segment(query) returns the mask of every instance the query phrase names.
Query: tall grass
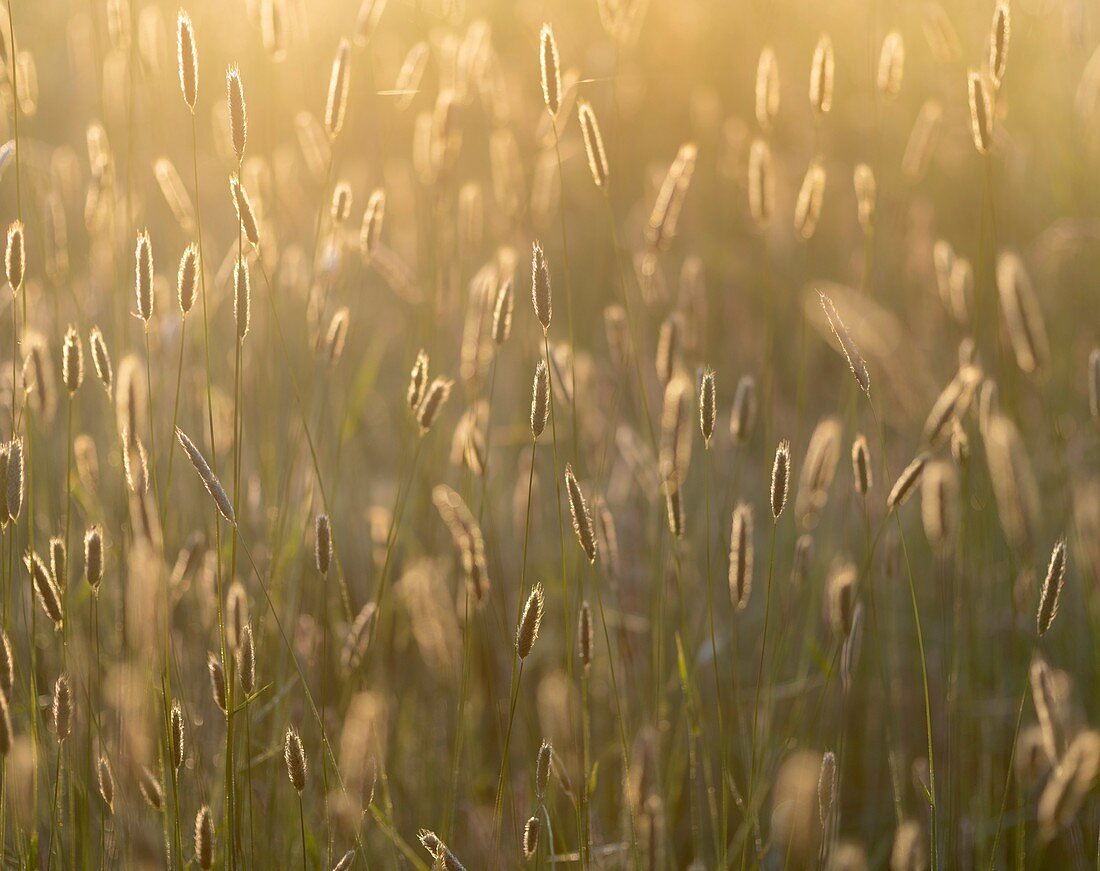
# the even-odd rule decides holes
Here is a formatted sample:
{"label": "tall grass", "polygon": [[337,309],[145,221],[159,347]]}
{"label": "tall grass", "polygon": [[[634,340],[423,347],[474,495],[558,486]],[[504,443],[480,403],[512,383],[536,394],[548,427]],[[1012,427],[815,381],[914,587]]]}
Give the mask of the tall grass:
{"label": "tall grass", "polygon": [[[11,316],[2,318],[0,481],[0,853],[18,867],[595,868],[1081,868],[1100,860],[1095,625],[1100,609],[1100,361],[1089,290],[1097,248],[1091,223],[1100,61],[1089,14],[997,2],[989,9],[947,0],[917,10],[611,1],[534,10],[508,3],[301,4],[58,3],[42,8],[12,1],[0,18],[0,97],[8,129],[0,143],[0,211]],[[84,385],[84,336],[100,387]]]}

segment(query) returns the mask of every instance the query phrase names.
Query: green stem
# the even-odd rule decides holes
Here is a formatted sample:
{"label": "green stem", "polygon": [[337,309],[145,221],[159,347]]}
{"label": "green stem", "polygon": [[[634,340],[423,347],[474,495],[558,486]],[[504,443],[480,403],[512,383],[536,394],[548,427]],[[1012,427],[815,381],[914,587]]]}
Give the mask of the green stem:
{"label": "green stem", "polygon": [[[770,619],[776,543],[777,519],[772,524],[768,576],[766,585],[764,622],[758,666],[753,713],[753,725],[750,743],[750,776],[747,800],[749,818],[757,829],[756,803],[754,794],[757,765],[756,745],[761,691],[763,683],[764,664]],[[745,860],[745,848],[742,852],[742,868]]]}

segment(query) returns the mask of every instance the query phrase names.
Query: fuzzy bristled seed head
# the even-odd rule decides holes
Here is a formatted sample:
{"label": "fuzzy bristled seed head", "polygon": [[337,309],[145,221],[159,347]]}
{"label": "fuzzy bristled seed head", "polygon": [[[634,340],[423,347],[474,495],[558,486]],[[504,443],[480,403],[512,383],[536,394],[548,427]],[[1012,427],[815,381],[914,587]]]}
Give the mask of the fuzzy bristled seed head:
{"label": "fuzzy bristled seed head", "polygon": [[362,0],[356,18],[354,28],[354,40],[357,46],[366,46],[374,33],[380,18],[386,6],[386,0]]}
{"label": "fuzzy bristled seed head", "polygon": [[665,389],[660,422],[660,436],[658,456],[658,470],[662,480],[676,489],[686,478],[691,458],[690,403],[690,384],[685,376],[678,375],[669,381]]}
{"label": "fuzzy bristled seed head", "polygon": [[341,39],[332,66],[328,88],[324,120],[325,129],[330,140],[334,140],[341,130],[345,121],[350,81],[350,47],[347,39]]}
{"label": "fuzzy bristled seed head", "polygon": [[260,27],[263,44],[273,62],[280,63],[285,60],[287,53],[288,34],[287,15],[285,8],[284,0],[263,0],[260,7]]}
{"label": "fuzzy bristled seed head", "polygon": [[794,214],[794,226],[800,238],[804,240],[810,240],[816,232],[821,212],[827,176],[824,165],[816,157],[808,167],[797,197]]}
{"label": "fuzzy bristled seed head", "polygon": [[147,765],[142,765],[139,770],[138,779],[138,786],[143,798],[152,809],[159,812],[163,808],[164,802],[163,789],[158,777]]}
{"label": "fuzzy bristled seed head", "polygon": [[663,387],[668,387],[677,373],[681,354],[683,322],[679,312],[674,312],[663,321],[660,327],[655,355],[655,365],[659,381]]}
{"label": "fuzzy bristled seed head", "polygon": [[247,142],[247,112],[243,86],[238,65],[228,66],[226,77],[228,110],[229,109],[230,130],[233,147],[239,166],[242,162]]}
{"label": "fuzzy bristled seed head", "polygon": [[952,423],[957,421],[967,410],[981,381],[982,373],[978,367],[968,364],[960,366],[959,372],[943,390],[933,405],[926,420],[922,436],[924,443],[930,446],[935,446],[947,436]]}
{"label": "fuzzy bristled seed head", "polygon": [[550,392],[548,369],[544,361],[540,359],[537,363],[533,382],[530,420],[533,439],[537,441],[545,429],[549,414]]}
{"label": "fuzzy bristled seed head", "polygon": [[523,830],[522,846],[524,858],[528,860],[532,859],[537,852],[539,839],[540,825],[540,818],[536,815],[529,817]]}
{"label": "fuzzy bristled seed head", "polygon": [[177,51],[178,71],[181,89],[184,100],[190,111],[194,113],[197,96],[198,78],[198,61],[193,29],[189,14],[180,8],[177,20]]}
{"label": "fuzzy bristled seed head", "polygon": [[578,106],[578,118],[580,123],[589,166],[594,183],[601,188],[606,186],[609,175],[609,168],[605,149],[597,119],[591,105],[585,101],[579,101]]}
{"label": "fuzzy bristled seed head", "polygon": [[129,427],[125,427],[120,435],[123,449],[123,461],[126,484],[133,493],[143,493],[147,491],[149,478],[148,471],[148,457],[141,439],[132,433]]}
{"label": "fuzzy bristled seed head", "polygon": [[385,213],[385,191],[377,188],[370,196],[363,217],[360,232],[360,250],[365,263],[369,263],[378,249]]}
{"label": "fuzzy bristled seed head", "polygon": [[179,771],[183,763],[186,749],[186,725],[182,708],[178,700],[173,702],[170,714],[170,747],[170,762],[175,770]]}
{"label": "fuzzy bristled seed head", "polygon": [[230,191],[240,227],[245,237],[253,248],[258,248],[260,243],[259,234],[259,228],[250,197],[237,175],[233,174],[230,178]]}
{"label": "fuzzy bristled seed head", "polygon": [[217,706],[223,713],[227,713],[226,687],[223,667],[217,656],[211,652],[208,656],[208,670],[210,678],[212,696]]}
{"label": "fuzzy bristled seed head", "polygon": [[26,566],[31,575],[33,588],[42,609],[53,623],[56,631],[61,631],[64,621],[64,612],[62,595],[43,559],[36,552],[29,552],[24,559]]}
{"label": "fuzzy bristled seed head", "polygon": [[360,610],[352,624],[347,631],[340,657],[341,670],[345,678],[349,677],[357,671],[369,645],[377,611],[377,605],[373,602],[368,602]]}
{"label": "fuzzy bristled seed head", "polygon": [[858,434],[852,444],[852,460],[853,476],[856,492],[862,496],[866,496],[873,483],[873,477],[868,444],[866,438],[863,434]]}
{"label": "fuzzy bristled seed head", "polygon": [[8,515],[11,522],[17,522],[20,516],[24,497],[24,454],[22,437],[15,437],[8,445],[8,460],[6,468],[6,498]]}
{"label": "fuzzy bristled seed head", "polygon": [[981,73],[977,71],[971,71],[968,75],[968,91],[973,141],[978,152],[983,155],[988,154],[992,145],[993,111],[992,101],[987,83]]}
{"label": "fuzzy bristled seed head", "polygon": [[574,530],[578,540],[590,564],[595,562],[598,544],[594,531],[591,516],[585,498],[573,471],[571,463],[566,465],[565,476],[568,501]]}
{"label": "fuzzy bristled seed head", "polygon": [[831,110],[833,97],[834,75],[834,55],[832,41],[828,34],[822,34],[815,48],[812,61],[809,94],[811,106],[815,114],[820,117],[826,114]]}
{"label": "fuzzy bristled seed head", "polygon": [[1051,555],[1046,576],[1043,582],[1037,616],[1037,628],[1039,637],[1045,635],[1057,614],[1067,565],[1067,551],[1066,540],[1063,538],[1056,542]]}
{"label": "fuzzy bristled seed head", "polygon": [[532,297],[535,314],[545,333],[548,331],[552,316],[552,295],[549,268],[541,245],[537,241],[532,244]]}
{"label": "fuzzy bristled seed head", "polygon": [[830,750],[823,755],[820,769],[818,785],[818,800],[819,818],[823,829],[826,829],[827,823],[832,814],[836,798],[838,770],[835,754]]}
{"label": "fuzzy bristled seed head", "polygon": [[[484,540],[479,524],[460,495],[445,485],[437,485],[432,492],[432,499],[442,519],[451,533],[454,544],[460,555],[468,586],[479,604],[483,602],[489,590],[490,584],[485,556]],[[360,632],[365,631],[357,619],[355,628]]]}
{"label": "fuzzy bristled seed head", "polygon": [[989,58],[988,65],[990,77],[995,88],[1000,88],[1005,73],[1011,30],[1011,14],[1008,0],[997,0],[990,36]]}
{"label": "fuzzy bristled seed head", "polygon": [[856,166],[853,173],[853,181],[857,202],[857,217],[861,228],[866,235],[873,233],[877,192],[876,180],[872,169],[868,164],[862,163]]}
{"label": "fuzzy bristled seed head", "polygon": [[544,23],[540,31],[540,62],[541,80],[544,102],[551,116],[556,117],[560,109],[562,89],[558,51],[552,27],[549,23]]}
{"label": "fuzzy bristled seed head", "polygon": [[214,863],[214,847],[215,831],[212,811],[209,806],[203,805],[198,812],[195,820],[194,843],[196,861],[201,869],[205,871],[212,868]]}
{"label": "fuzzy bristled seed head", "polygon": [[224,519],[234,526],[236,525],[234,510],[226,492],[201,453],[191,440],[182,430],[177,427],[176,432],[177,438],[208,492],[214,500]]}
{"label": "fuzzy bristled seed head", "polygon": [[55,582],[60,590],[64,590],[67,586],[68,577],[67,570],[67,553],[64,538],[60,536],[52,536],[48,542],[50,571]]}
{"label": "fuzzy bristled seed head", "polygon": [[516,645],[517,654],[521,660],[526,659],[530,653],[537,638],[544,611],[545,599],[541,583],[537,583],[532,589],[523,608],[517,630]]}
{"label": "fuzzy bristled seed head", "polygon": [[249,623],[249,610],[247,594],[243,585],[239,579],[234,579],[227,590],[224,616],[226,645],[234,653],[239,650],[242,636],[245,628]]}
{"label": "fuzzy bristled seed head", "polygon": [[663,487],[665,493],[667,521],[670,533],[677,539],[681,539],[685,531],[685,521],[683,499],[680,484],[675,478],[668,478]]}
{"label": "fuzzy bristled seed head", "polygon": [[330,366],[335,367],[342,355],[346,343],[350,311],[345,305],[335,312],[329,326],[325,340],[326,356]]}
{"label": "fuzzy bristled seed head", "polygon": [[770,489],[770,502],[773,519],[777,521],[786,504],[788,494],[791,469],[790,448],[788,440],[784,439],[778,444],[773,464]]}
{"label": "fuzzy bristled seed head", "polygon": [[409,384],[407,390],[406,399],[408,408],[415,412],[423,400],[427,386],[429,374],[429,357],[422,348],[418,353],[411,371]]}
{"label": "fuzzy bristled seed head", "polygon": [[113,387],[113,372],[112,363],[100,328],[96,326],[91,329],[89,337],[89,343],[92,359],[98,377],[109,397]]}
{"label": "fuzzy bristled seed head", "polygon": [[135,288],[137,304],[137,314],[147,325],[152,316],[154,300],[153,265],[153,258],[150,238],[148,230],[144,230],[138,234],[135,252]]}
{"label": "fuzzy bristled seed head", "polygon": [[514,303],[514,279],[509,276],[502,281],[498,290],[494,306],[492,334],[495,345],[499,347],[506,342],[511,332]]}
{"label": "fuzzy bristled seed head", "polygon": [[250,302],[250,277],[247,263],[243,258],[239,258],[235,261],[233,270],[234,288],[234,312],[237,338],[238,342],[242,342],[249,332],[251,307]]}
{"label": "fuzzy bristled seed head", "polygon": [[323,576],[328,574],[330,567],[333,550],[330,521],[328,515],[323,513],[316,516],[315,527],[315,562],[318,572]]}
{"label": "fuzzy bristled seed head", "polygon": [[25,240],[24,227],[21,221],[15,220],[8,226],[5,257],[6,276],[13,293],[17,293],[22,285],[25,274]]}
{"label": "fuzzy bristled seed head", "polygon": [[894,510],[900,507],[912,494],[920,480],[929,458],[927,453],[922,453],[913,459],[896,481],[889,494],[887,501],[888,510]]}
{"label": "fuzzy bristled seed head", "polygon": [[748,191],[750,211],[754,221],[761,230],[765,229],[770,222],[773,210],[775,185],[772,164],[771,150],[766,140],[758,138],[753,141],[749,154],[748,177]]}
{"label": "fuzzy bristled seed head", "polygon": [[1086,728],[1073,737],[1040,795],[1037,810],[1039,835],[1043,844],[1050,841],[1063,829],[1073,825],[1085,801],[1093,790],[1100,775],[1100,732]]}
{"label": "fuzzy bristled seed head", "polygon": [[35,331],[28,331],[23,340],[26,350],[22,368],[23,389],[34,410],[47,425],[52,422],[56,406],[55,381],[51,355],[44,337]]}
{"label": "fuzzy bristled seed head", "polygon": [[743,502],[737,505],[732,515],[731,526],[728,579],[731,602],[737,611],[743,611],[747,607],[752,587],[754,550],[753,541],[753,513],[750,505]]}
{"label": "fuzzy bristled seed head", "polygon": [[255,691],[256,663],[255,645],[253,631],[251,625],[246,623],[241,633],[239,646],[236,655],[238,670],[238,675],[242,688],[247,696],[251,696]]}
{"label": "fuzzy bristled seed head", "polygon": [[1034,377],[1042,377],[1050,365],[1050,344],[1041,306],[1023,261],[1014,251],[1001,252],[997,259],[996,278],[997,289],[1006,328],[1018,367],[1025,373]]}
{"label": "fuzzy bristled seed head", "polygon": [[715,372],[707,366],[702,375],[700,389],[699,410],[701,431],[707,448],[709,449],[714,430],[716,418],[716,379]]}
{"label": "fuzzy bristled seed head", "polygon": [[582,601],[578,619],[578,653],[582,666],[586,669],[590,667],[593,659],[594,647],[594,637],[591,610],[587,601]]}
{"label": "fuzzy bristled seed head", "polygon": [[755,379],[749,375],[745,375],[739,380],[732,407],[730,419],[730,433],[736,445],[743,445],[749,440],[756,418],[756,394]]}
{"label": "fuzzy bristled seed head", "polygon": [[333,866],[332,871],[349,871],[353,867],[356,856],[356,851],[353,849],[347,851],[339,861]]}
{"label": "fuzzy bristled seed head", "polygon": [[904,42],[900,31],[892,30],[885,35],[879,58],[877,74],[877,85],[880,92],[886,97],[890,99],[897,97],[901,87],[904,72],[905,54]]}
{"label": "fuzzy bristled seed head", "polygon": [[769,130],[779,109],[780,93],[780,81],[775,53],[771,46],[766,46],[761,50],[756,70],[754,95],[756,120],[763,132]]}
{"label": "fuzzy bristled seed head", "polygon": [[832,631],[842,639],[847,639],[851,635],[857,604],[857,594],[858,574],[855,566],[847,561],[835,564],[827,577],[825,606],[827,618]]}
{"label": "fuzzy bristled seed head", "polygon": [[690,141],[680,147],[674,160],[670,165],[657,195],[645,229],[645,237],[651,253],[666,250],[677,233],[679,219],[694,172],[698,151],[697,146]]}
{"label": "fuzzy bristled seed head", "polygon": [[927,464],[921,482],[921,517],[927,539],[935,552],[942,557],[949,554],[954,544],[958,523],[959,482],[955,466],[948,460],[934,460]]}
{"label": "fuzzy bristled seed head", "polygon": [[424,397],[417,410],[417,418],[420,434],[424,435],[430,430],[440,410],[447,400],[454,382],[444,377],[435,377],[425,391]]}
{"label": "fuzzy bristled seed head", "polygon": [[464,867],[454,854],[440,838],[433,832],[422,828],[418,833],[418,840],[434,859],[433,871],[465,871]]}
{"label": "fuzzy bristled seed head", "polygon": [[[100,756],[97,766],[97,777],[100,796],[109,811],[113,814],[114,808],[115,784],[113,772],[108,758],[105,754]],[[6,708],[6,702],[3,703]]]}
{"label": "fuzzy bristled seed head", "polygon": [[286,732],[284,746],[284,756],[289,778],[295,790],[301,794],[305,787],[308,770],[304,749],[299,735],[296,729],[291,725]]}
{"label": "fuzzy bristled seed head", "polygon": [[52,708],[53,720],[53,726],[58,742],[64,742],[72,732],[72,724],[74,709],[74,700],[72,686],[67,676],[63,674],[57,678],[55,683]]}
{"label": "fuzzy bristled seed head", "polygon": [[552,743],[547,739],[542,740],[536,759],[536,774],[535,781],[536,795],[540,801],[544,801],[546,796],[549,785],[553,752]]}
{"label": "fuzzy bristled seed head", "polygon": [[819,291],[819,299],[833,333],[839,343],[857,383],[863,392],[869,396],[870,384],[869,373],[864,360],[830,297]]}
{"label": "fuzzy bristled seed head", "polygon": [[349,217],[352,206],[353,195],[350,185],[345,181],[340,181],[335,186],[330,207],[330,212],[334,225],[338,227],[345,223]]}
{"label": "fuzzy bristled seed head", "polygon": [[62,374],[63,382],[70,396],[74,395],[83,382],[84,374],[83,352],[79,334],[74,326],[70,324],[64,337],[62,353]]}
{"label": "fuzzy bristled seed head", "polygon": [[181,256],[177,274],[177,285],[178,299],[182,315],[186,316],[193,306],[195,300],[198,275],[198,248],[195,243],[191,243],[186,246]]}

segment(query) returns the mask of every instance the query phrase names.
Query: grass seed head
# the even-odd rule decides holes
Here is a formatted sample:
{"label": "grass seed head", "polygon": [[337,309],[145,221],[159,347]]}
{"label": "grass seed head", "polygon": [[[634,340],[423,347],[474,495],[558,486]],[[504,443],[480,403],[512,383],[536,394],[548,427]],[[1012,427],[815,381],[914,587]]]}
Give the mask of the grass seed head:
{"label": "grass seed head", "polygon": [[198,78],[198,60],[193,29],[189,14],[184,10],[180,8],[177,20],[177,50],[178,72],[181,89],[185,103],[193,115],[197,98]]}
{"label": "grass seed head", "polygon": [[284,756],[289,778],[295,790],[301,795],[305,787],[307,775],[307,763],[302,742],[296,729],[292,725],[286,732],[284,746]]}

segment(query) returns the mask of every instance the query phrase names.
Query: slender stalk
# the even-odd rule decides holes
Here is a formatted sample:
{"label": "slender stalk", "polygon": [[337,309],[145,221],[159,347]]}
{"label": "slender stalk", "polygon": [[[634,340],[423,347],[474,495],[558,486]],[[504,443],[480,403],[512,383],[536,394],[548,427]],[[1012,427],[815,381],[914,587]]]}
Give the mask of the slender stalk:
{"label": "slender stalk", "polygon": [[254,803],[253,799],[254,795],[252,780],[252,770],[253,766],[250,723],[251,715],[247,707],[248,703],[246,700],[246,708],[244,716],[245,722],[245,732],[246,774],[248,794],[249,849],[250,867],[255,867],[255,854]]}
{"label": "slender stalk", "polygon": [[303,802],[302,794],[299,791],[298,798],[300,825],[300,830],[302,857],[302,867],[303,871],[307,871],[307,860]]}
{"label": "slender stalk", "polygon": [[[322,625],[322,644],[321,657],[319,662],[320,682],[320,699],[322,742],[326,741],[327,733],[325,713],[327,704],[327,681],[329,630],[328,585],[328,574],[326,571],[321,580],[321,596],[320,617]],[[325,823],[326,829],[330,826],[329,817],[328,796],[329,792],[328,779],[328,767],[325,759],[322,755],[321,766],[322,781],[325,799],[324,800]]]}
{"label": "slender stalk", "polygon": [[51,808],[51,817],[52,823],[48,843],[46,871],[51,867],[54,850],[54,835],[59,826],[60,809],[58,805],[59,785],[61,777],[62,759],[62,749],[63,745],[59,745],[53,781]]}
{"label": "slender stalk", "polygon": [[1004,786],[1002,792],[999,810],[992,848],[990,854],[990,871],[995,868],[999,838],[1002,827],[1013,770],[1013,762],[1015,758],[1016,746],[1021,728],[1023,715],[1025,707],[1029,681],[1026,675],[1020,696],[1012,741],[1009,754]]}
{"label": "slender stalk", "polygon": [[[920,659],[925,712],[927,747],[929,759],[929,783],[928,798],[930,810],[931,871],[938,869],[938,845],[934,747],[931,701],[928,676],[927,660],[919,608],[907,545],[899,514],[895,509],[894,514],[906,565],[907,577],[917,639]],[[885,444],[884,427],[868,395],[868,403],[876,424],[885,480],[890,481]]]}
{"label": "slender stalk", "polygon": [[551,125],[553,132],[559,184],[559,205],[560,227],[565,273],[566,305],[570,347],[571,411],[571,420],[573,456],[579,459],[578,420],[576,409],[576,373],[575,369],[576,347],[574,325],[574,309],[572,297],[572,287],[565,208],[565,188],[559,135],[556,118],[551,114]]}
{"label": "slender stalk", "polygon": [[472,658],[473,638],[473,615],[470,608],[470,592],[467,588],[464,597],[463,651],[463,665],[452,755],[451,777],[448,786],[448,796],[445,806],[445,816],[442,828],[444,842],[449,839],[457,800],[458,784],[465,725],[466,706],[469,688]]}
{"label": "slender stalk", "polygon": [[[602,584],[598,582],[594,585],[597,596],[597,602],[601,625],[608,657],[609,672],[612,690],[615,701],[622,761],[622,780],[625,785],[630,767],[629,746],[627,742],[625,720],[617,678],[613,651],[610,640],[610,635],[607,625],[602,594]],[[637,837],[637,828],[634,817],[633,807],[629,815],[631,830],[631,845],[634,862],[636,866],[640,860],[639,855]]]}
{"label": "slender stalk", "polygon": [[718,730],[717,738],[721,762],[721,824],[717,834],[719,846],[717,859],[719,868],[724,868],[726,864],[728,793],[726,786],[726,774],[728,767],[723,712],[723,707],[714,614],[714,585],[711,567],[711,528],[712,524],[711,509],[711,482],[713,466],[708,446],[705,457],[706,467],[704,477],[705,505],[705,527],[707,604],[713,673],[715,688],[715,705]]}
{"label": "slender stalk", "polygon": [[150,448],[149,452],[155,503],[161,505],[161,494],[159,488],[155,444],[155,419],[152,380],[150,342],[148,324],[146,324],[144,332],[146,356],[146,379],[149,425]]}
{"label": "slender stalk", "polygon": [[[178,423],[184,353],[186,342],[186,329],[187,319],[185,313],[181,318],[180,344],[177,365],[176,382],[174,394],[172,422],[169,443],[174,436]],[[161,520],[162,530],[164,523],[167,504],[171,497],[171,488],[175,451],[169,450],[166,484],[163,495],[164,496]]]}
{"label": "slender stalk", "polygon": [[548,397],[550,414],[554,465],[555,499],[557,510],[561,567],[564,645],[567,676],[572,677],[573,658],[572,653],[569,586],[566,567],[564,522],[561,495],[560,467],[558,454],[553,387],[553,373],[549,353],[548,336],[544,330],[544,351],[548,382]]}
{"label": "slender stalk", "polygon": [[591,714],[589,704],[589,690],[588,669],[582,669],[581,677],[582,751],[582,778],[580,803],[582,823],[580,835],[581,839],[579,850],[581,869],[588,868],[591,862],[589,787],[590,774]]}
{"label": "slender stalk", "polygon": [[501,838],[501,819],[503,807],[503,796],[508,765],[510,742],[514,721],[514,716],[523,674],[524,661],[520,659],[518,669],[511,683],[510,690],[509,716],[496,790],[494,805],[494,821],[493,828],[494,854],[499,850]]}
{"label": "slender stalk", "polygon": [[547,853],[550,863],[552,869],[556,868],[557,864],[555,854],[553,830],[550,817],[549,810],[544,803],[539,803],[546,823],[547,833],[546,839]]}
{"label": "slender stalk", "polygon": [[[753,726],[750,741],[750,776],[747,800],[749,817],[753,822],[754,826],[758,828],[755,797],[755,780],[757,768],[756,740],[757,740],[761,689],[763,684],[764,664],[770,618],[776,542],[777,521],[774,521],[771,532],[769,563],[765,597],[765,612],[756,683],[753,712]],[[742,868],[745,861],[745,850],[743,846],[742,855]]]}

